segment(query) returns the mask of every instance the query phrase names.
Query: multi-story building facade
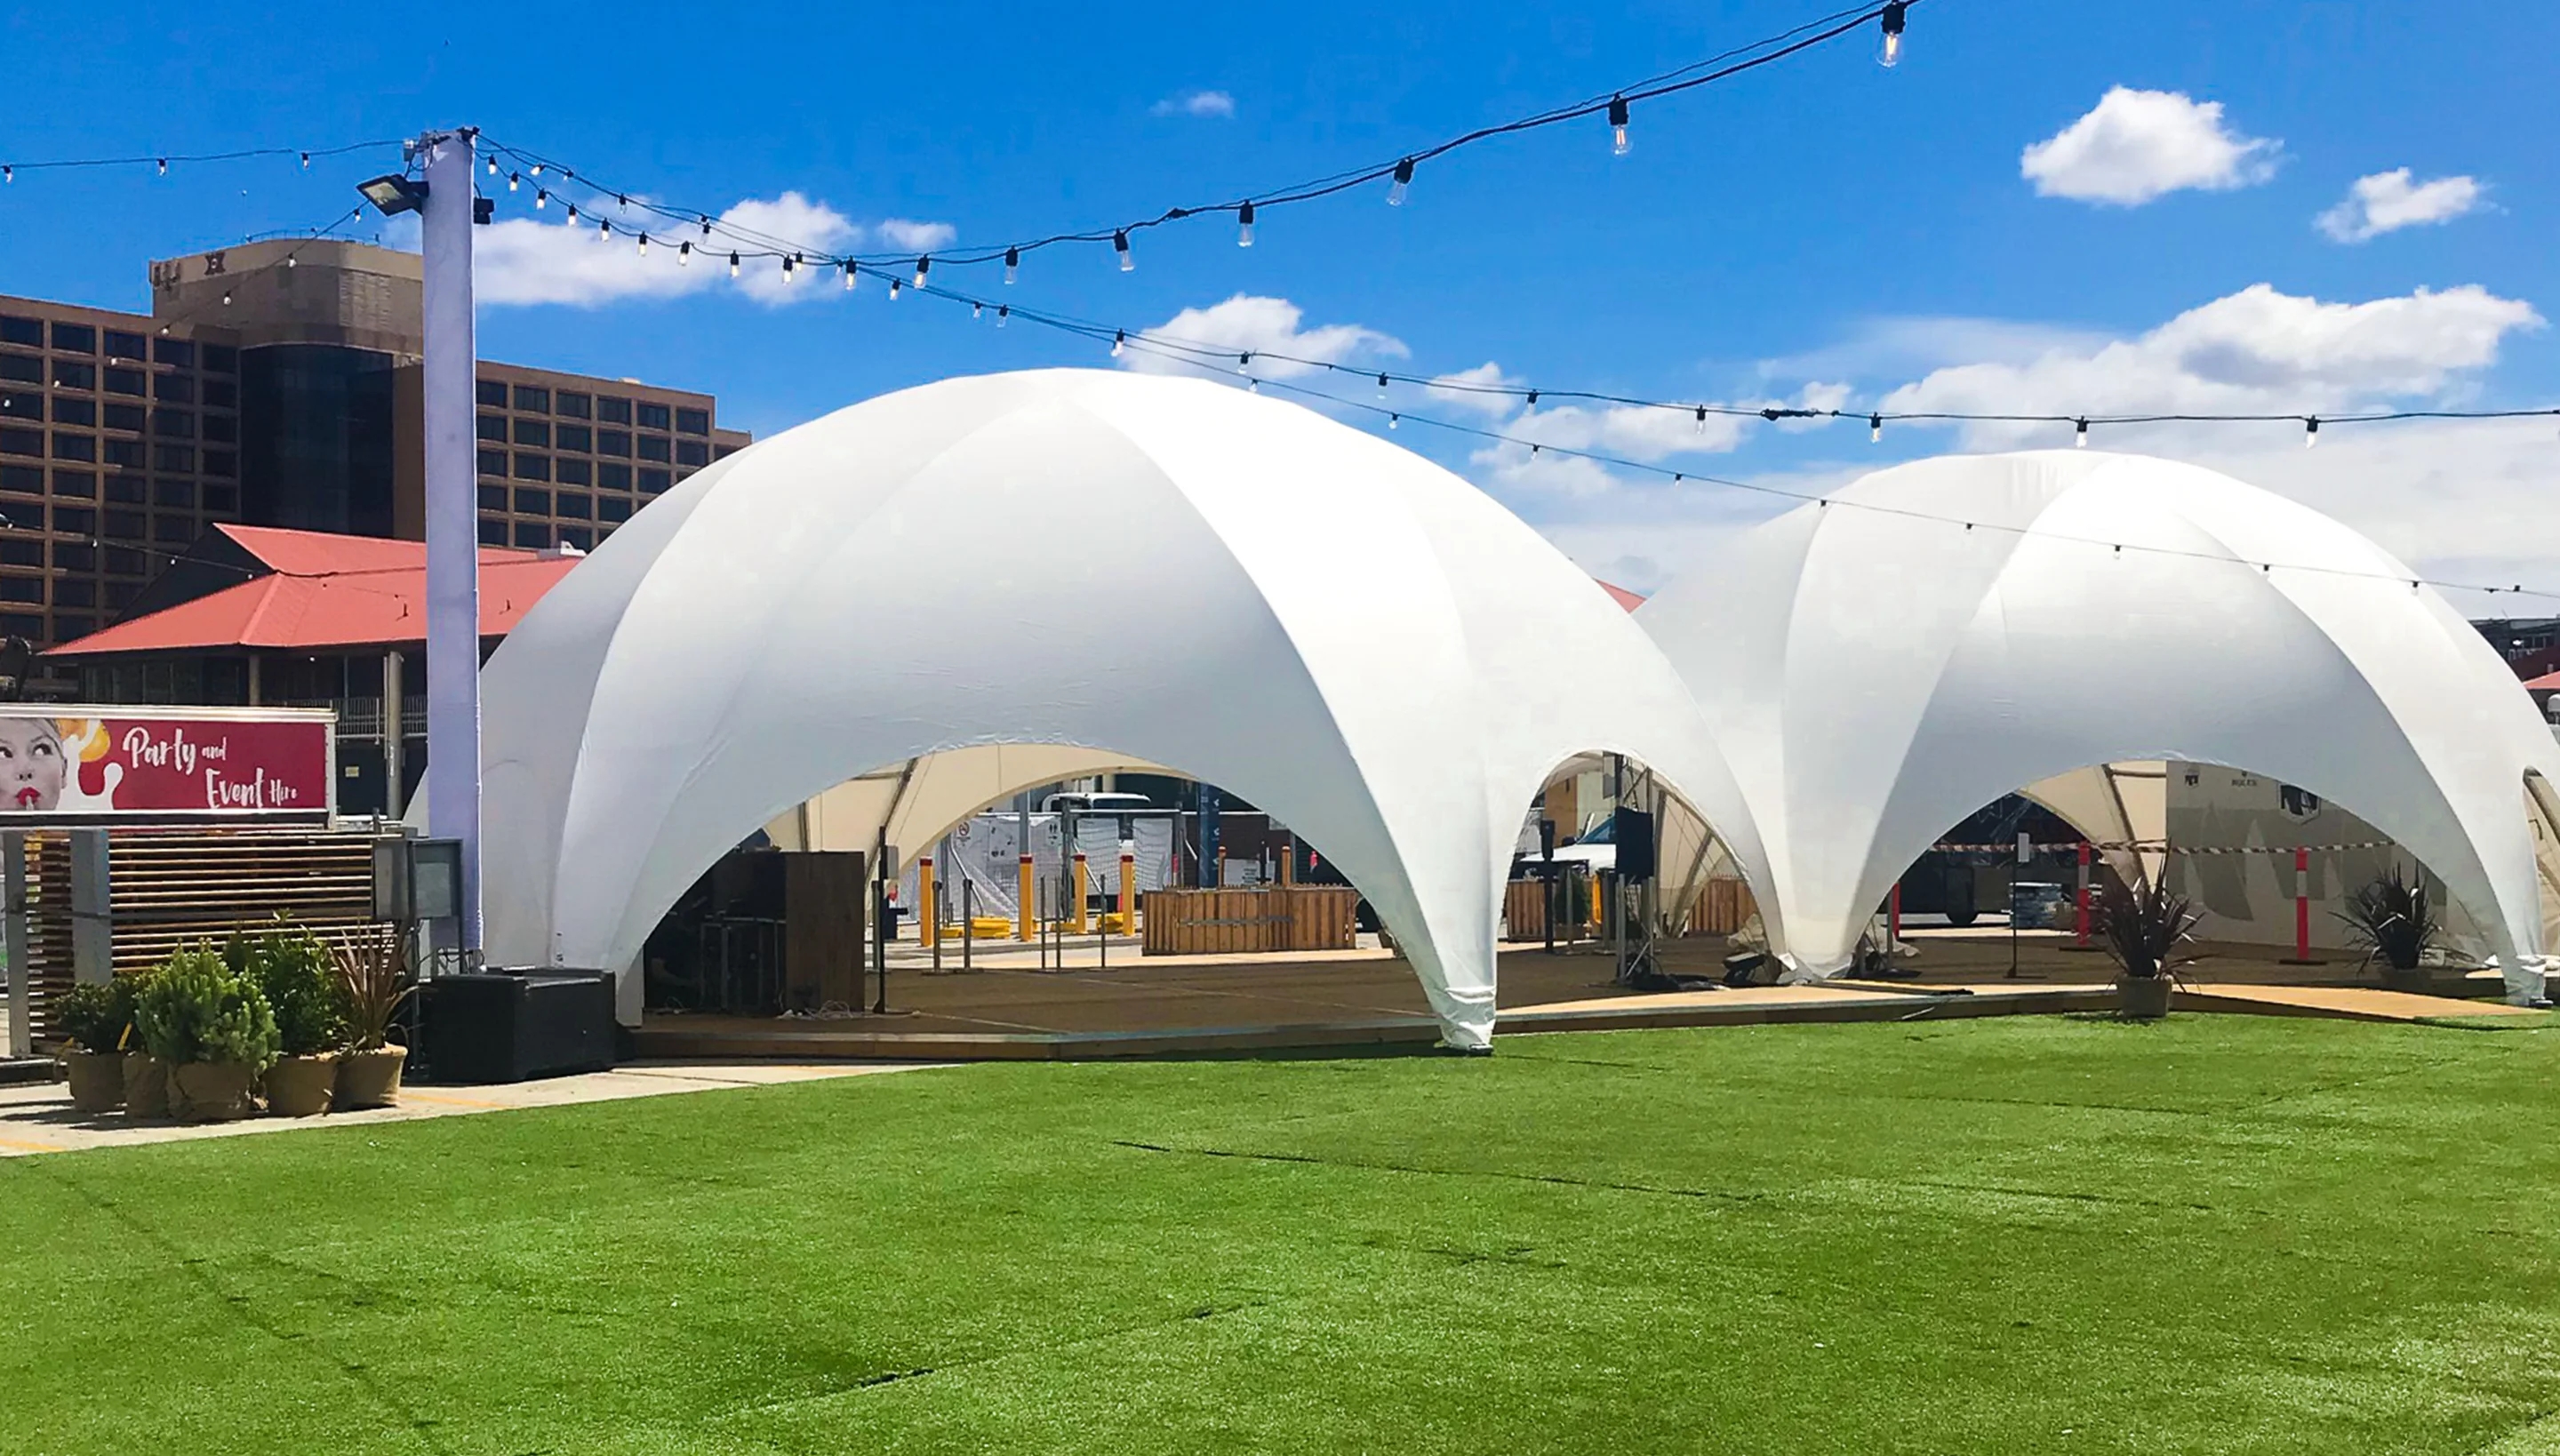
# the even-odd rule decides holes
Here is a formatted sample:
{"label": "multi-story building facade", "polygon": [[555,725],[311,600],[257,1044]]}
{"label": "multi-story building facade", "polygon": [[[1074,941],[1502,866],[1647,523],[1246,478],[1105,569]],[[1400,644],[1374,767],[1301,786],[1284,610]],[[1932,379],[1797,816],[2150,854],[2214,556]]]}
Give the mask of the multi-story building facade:
{"label": "multi-story building facade", "polygon": [[[213,525],[224,522],[411,539],[422,538],[421,274],[416,255],[355,243],[284,239],[150,263],[149,315],[0,295],[0,633],[47,645],[82,637],[125,611],[147,580]],[[480,538],[488,544],[589,548],[661,491],[749,438],[719,426],[712,396],[487,362],[480,366]]]}

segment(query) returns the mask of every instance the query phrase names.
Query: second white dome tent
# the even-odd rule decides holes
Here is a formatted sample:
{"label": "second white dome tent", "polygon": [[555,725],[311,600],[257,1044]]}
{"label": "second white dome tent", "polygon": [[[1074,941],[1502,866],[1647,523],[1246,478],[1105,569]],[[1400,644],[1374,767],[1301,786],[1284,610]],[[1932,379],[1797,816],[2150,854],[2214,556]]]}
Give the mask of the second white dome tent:
{"label": "second white dome tent", "polygon": [[718,856],[791,805],[883,765],[994,743],[1063,744],[1162,764],[1241,793],[1305,835],[1360,890],[1411,958],[1450,1044],[1481,1049],[1492,1034],[1499,892],[1524,811],[1552,766],[1581,751],[1623,752],[1653,768],[1715,829],[1746,876],[1765,886],[1765,865],[1742,798],[1676,675],[1619,606],[1553,548],[1471,485],[1398,447],[1300,407],[1202,381],[1064,370],[957,379],[878,398],[785,432],[699,473],[633,519],[532,611],[486,666],[484,884],[489,954],[501,963],[587,966],[623,973],[626,1020],[637,1015],[634,962],[659,916]]}
{"label": "second white dome tent", "polygon": [[2207,470],[2153,458],[2075,450],[1930,459],[1882,471],[1752,530],[1636,614],[1685,679],[1741,782],[1771,860],[1784,928],[1772,932],[1803,976],[1843,969],[1894,881],[1945,831],[1984,804],[2039,780],[2112,760],[2176,759],[2266,772],[2345,806],[2421,860],[2485,930],[2518,998],[2536,992],[2543,934],[2527,776],[2552,772],[2553,740],[2500,659],[2451,606],[2373,543],[2319,513]]}

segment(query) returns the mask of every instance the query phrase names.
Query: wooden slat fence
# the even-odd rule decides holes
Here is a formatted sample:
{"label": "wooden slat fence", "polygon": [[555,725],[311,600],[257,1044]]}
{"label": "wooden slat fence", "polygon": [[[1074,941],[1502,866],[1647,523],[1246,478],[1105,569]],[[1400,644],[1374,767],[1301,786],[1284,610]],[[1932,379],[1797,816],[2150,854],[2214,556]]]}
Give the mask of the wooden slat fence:
{"label": "wooden slat fence", "polygon": [[1144,953],[1153,955],[1237,953],[1347,949],[1355,947],[1357,891],[1347,887],[1274,887],[1228,890],[1159,890],[1143,896]]}

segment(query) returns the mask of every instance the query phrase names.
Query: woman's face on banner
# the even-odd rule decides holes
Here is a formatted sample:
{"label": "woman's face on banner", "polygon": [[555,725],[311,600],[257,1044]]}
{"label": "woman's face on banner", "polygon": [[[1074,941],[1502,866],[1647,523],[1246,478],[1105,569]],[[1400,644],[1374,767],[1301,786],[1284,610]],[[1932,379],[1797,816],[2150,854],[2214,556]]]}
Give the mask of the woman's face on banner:
{"label": "woman's face on banner", "polygon": [[57,807],[67,780],[67,763],[58,728],[50,720],[26,717],[0,717],[0,810],[50,810]]}

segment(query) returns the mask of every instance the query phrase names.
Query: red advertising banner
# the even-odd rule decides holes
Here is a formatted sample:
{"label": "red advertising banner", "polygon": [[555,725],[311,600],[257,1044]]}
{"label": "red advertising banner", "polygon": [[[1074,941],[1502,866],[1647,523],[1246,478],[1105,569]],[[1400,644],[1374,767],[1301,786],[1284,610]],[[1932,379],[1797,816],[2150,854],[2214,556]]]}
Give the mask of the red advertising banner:
{"label": "red advertising banner", "polygon": [[212,817],[327,817],[334,807],[334,715],[324,711],[30,706],[0,710],[0,825],[29,820],[188,820]]}

